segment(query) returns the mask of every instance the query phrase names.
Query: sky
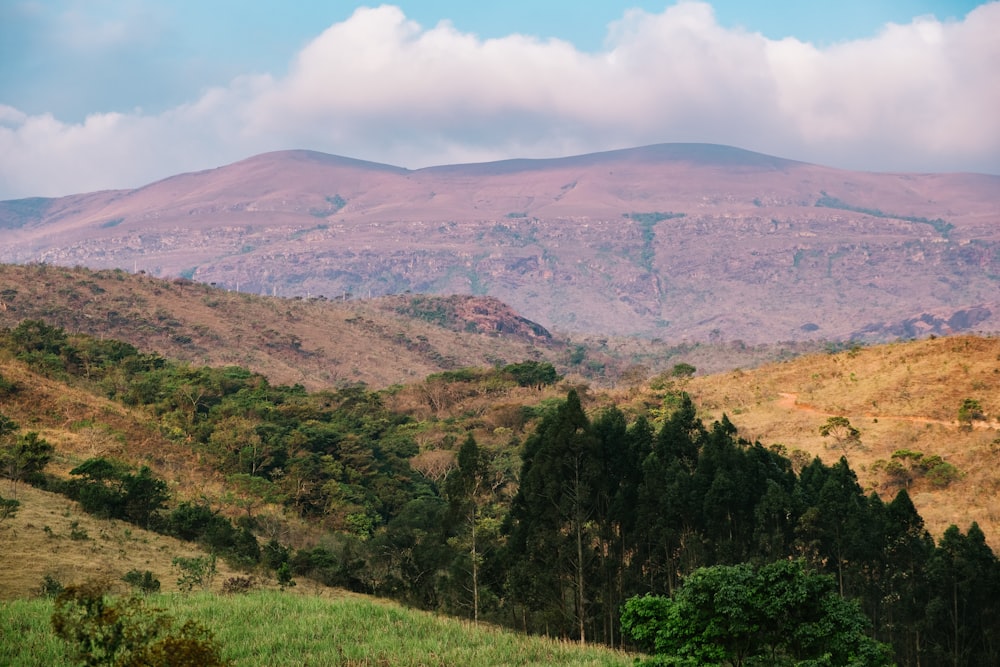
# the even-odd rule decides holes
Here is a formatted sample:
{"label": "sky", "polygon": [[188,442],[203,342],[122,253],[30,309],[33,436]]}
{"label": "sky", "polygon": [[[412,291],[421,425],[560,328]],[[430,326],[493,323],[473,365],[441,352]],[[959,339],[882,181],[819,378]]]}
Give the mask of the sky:
{"label": "sky", "polygon": [[962,171],[1000,173],[1000,2],[921,0],[673,0],[541,0],[482,3],[465,0],[404,0],[382,5],[330,0],[0,0],[0,199],[136,187],[181,172],[213,168],[267,151],[303,148],[406,167],[524,157],[553,157],[666,142],[710,142],[846,169],[919,172]]}

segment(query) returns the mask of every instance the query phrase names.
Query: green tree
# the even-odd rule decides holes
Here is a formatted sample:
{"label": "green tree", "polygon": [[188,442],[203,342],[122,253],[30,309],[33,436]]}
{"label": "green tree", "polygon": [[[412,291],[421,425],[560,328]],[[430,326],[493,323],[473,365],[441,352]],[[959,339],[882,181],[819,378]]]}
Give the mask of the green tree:
{"label": "green tree", "polygon": [[977,399],[967,398],[963,400],[958,412],[958,419],[964,430],[971,430],[973,421],[986,419],[981,404]]}
{"label": "green tree", "polygon": [[453,522],[457,524],[460,534],[456,541],[467,547],[474,623],[478,624],[480,607],[480,569],[483,562],[479,538],[480,508],[486,501],[487,482],[487,471],[484,459],[474,438],[470,432],[460,449],[457,458],[457,469],[453,471],[446,480],[445,491],[450,507]]}
{"label": "green tree", "polygon": [[53,446],[35,432],[30,432],[12,437],[17,428],[16,424],[7,420],[6,426],[2,421],[7,418],[0,415],[0,443],[5,443],[0,446],[0,469],[5,477],[11,480],[13,492],[16,498],[16,488],[18,481],[32,481],[38,478],[43,469],[51,460],[54,450]]}
{"label": "green tree", "polygon": [[70,482],[70,493],[88,513],[109,518],[123,519],[145,528],[151,527],[158,517],[158,513],[169,498],[166,482],[155,477],[147,466],[143,466],[137,473],[132,473],[128,465],[120,461],[99,457],[85,461],[69,473],[77,478]]}
{"label": "green tree", "polygon": [[518,385],[524,387],[540,387],[555,384],[560,378],[552,364],[548,362],[526,361],[520,363],[510,364],[502,368],[502,372],[511,376]]}
{"label": "green tree", "polygon": [[832,437],[836,446],[838,447],[846,454],[849,449],[861,446],[860,431],[851,424],[848,418],[841,416],[834,416],[827,419],[827,422],[820,427],[819,432],[822,437]]}
{"label": "green tree", "polygon": [[928,563],[930,594],[925,617],[928,654],[945,664],[957,667],[1000,664],[1000,562],[986,543],[984,534],[977,524],[973,523],[964,536],[954,524],[946,530]]}
{"label": "green tree", "polygon": [[867,621],[856,603],[841,598],[831,577],[808,572],[801,561],[784,560],[758,567],[747,564],[701,568],[690,574],[672,598],[653,596],[634,597],[626,603],[622,616],[622,627],[643,649],[658,654],[690,659],[699,664],[725,664],[737,667],[755,660],[760,664],[779,665],[807,664],[880,666],[890,664],[889,648],[867,636]]}
{"label": "green tree", "polygon": [[681,362],[674,365],[671,370],[670,375],[675,378],[684,379],[692,377],[696,372],[696,367],[686,362]]}
{"label": "green tree", "polygon": [[[520,486],[511,507],[509,551],[514,561],[512,575],[516,594],[534,608],[557,610],[562,621],[570,623],[565,629],[576,634],[581,643],[586,643],[586,623],[588,608],[588,567],[593,556],[591,526],[594,492],[603,473],[596,442],[576,391],[571,389],[564,403],[543,418],[536,431],[526,440]],[[567,596],[573,602],[567,607],[564,602]]]}
{"label": "green tree", "polygon": [[14,499],[6,499],[0,496],[0,526],[6,520],[13,517],[19,508],[20,502]]}
{"label": "green tree", "polygon": [[180,574],[177,580],[178,587],[181,591],[188,592],[192,591],[195,586],[208,590],[217,574],[217,559],[213,553],[207,556],[189,557],[176,557],[172,559],[172,565],[178,569]]}

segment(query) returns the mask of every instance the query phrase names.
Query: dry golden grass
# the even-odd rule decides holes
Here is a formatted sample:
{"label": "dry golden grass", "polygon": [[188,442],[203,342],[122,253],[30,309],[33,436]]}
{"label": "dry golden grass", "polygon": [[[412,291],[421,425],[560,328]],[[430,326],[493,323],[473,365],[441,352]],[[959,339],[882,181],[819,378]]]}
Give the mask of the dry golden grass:
{"label": "dry golden grass", "polygon": [[[1000,476],[996,468],[1000,445],[1000,338],[958,336],[876,346],[835,354],[818,354],[746,371],[737,371],[692,379],[687,387],[707,422],[719,418],[725,412],[739,428],[742,436],[768,445],[781,444],[790,452],[800,450],[830,463],[845,455],[864,487],[888,499],[896,492],[883,475],[871,469],[876,460],[889,460],[895,450],[906,449],[939,456],[959,469],[961,478],[946,488],[937,488],[925,479],[917,479],[909,490],[932,535],[940,536],[948,525],[956,524],[964,530],[973,520],[980,524],[994,549],[1000,548]],[[861,433],[861,446],[842,451],[818,431],[830,416],[845,416]],[[966,429],[958,422],[958,409],[966,398],[978,399],[987,418]]]}
{"label": "dry golden grass", "polygon": [[[0,526],[0,599],[26,598],[37,594],[44,577],[48,575],[65,585],[99,578],[112,582],[120,592],[129,588],[121,579],[129,570],[150,571],[161,583],[161,591],[178,591],[176,581],[180,572],[170,564],[174,557],[205,556],[195,545],[146,531],[121,521],[98,519],[81,511],[75,503],[62,496],[19,484],[16,497],[21,503],[18,512]],[[220,590],[227,578],[240,574],[220,560],[217,564],[218,574],[213,581],[212,590]],[[10,497],[9,481],[5,480],[0,485],[5,497]]]}

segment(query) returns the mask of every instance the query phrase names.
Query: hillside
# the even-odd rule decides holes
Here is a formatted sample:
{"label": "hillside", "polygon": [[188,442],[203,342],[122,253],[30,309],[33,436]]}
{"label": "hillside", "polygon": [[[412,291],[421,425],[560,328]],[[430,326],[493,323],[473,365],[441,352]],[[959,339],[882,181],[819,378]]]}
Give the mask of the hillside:
{"label": "hillside", "polygon": [[[271,588],[282,571],[301,579],[299,593],[340,588],[393,598],[408,605],[543,633],[620,645],[619,608],[632,595],[669,593],[698,568],[729,560],[802,558],[853,600],[899,655],[921,649],[912,628],[892,629],[883,586],[919,594],[894,596],[891,610],[910,610],[935,629],[941,607],[970,581],[996,581],[997,512],[995,494],[1000,339],[964,336],[928,339],[803,357],[750,370],[693,378],[687,366],[618,389],[596,390],[576,380],[560,381],[549,365],[536,363],[438,373],[418,382],[374,392],[354,387],[308,394],[300,387],[275,387],[244,370],[188,367],[111,343],[28,324],[4,333],[0,369],[0,411],[55,446],[45,485],[68,493],[93,512],[149,507],[116,499],[148,487],[108,459],[149,466],[170,494],[155,511],[157,530],[220,547],[223,560]],[[106,577],[116,582],[126,570],[147,570],[162,581],[176,576],[167,560],[197,548],[111,520],[84,517],[70,500],[4,481],[5,498],[16,495],[23,505],[0,528],[11,536],[0,551],[5,567],[0,595],[18,597],[38,592],[42,578]],[[974,621],[928,640],[935,656],[947,647],[951,632],[977,637]],[[958,573],[950,563],[967,550],[981,555],[976,568]],[[832,419],[855,428],[822,435]],[[589,600],[567,616],[566,597]],[[6,458],[14,435],[0,434]],[[572,561],[584,543],[588,560]],[[642,559],[641,567],[629,567],[629,554]]]}
{"label": "hillside", "polygon": [[[994,549],[1000,548],[1000,505],[996,493],[1000,481],[995,463],[1000,447],[1000,338],[957,336],[874,346],[831,354],[817,354],[759,368],[691,379],[687,388],[708,420],[728,414],[743,436],[769,445],[780,444],[791,454],[798,450],[832,463],[844,454],[864,487],[888,498],[908,484],[893,479],[884,468],[896,452],[903,450],[939,457],[958,468],[958,478],[941,487],[917,471],[909,482],[908,491],[932,534],[939,536],[950,523],[964,527],[978,521]],[[818,431],[831,416],[845,416],[860,433],[860,445],[842,449],[831,437],[823,438]],[[958,410],[968,398],[979,401],[984,416],[963,429]],[[894,459],[908,467],[908,459]]]}
{"label": "hillside", "polygon": [[469,366],[484,367],[533,359],[550,361],[564,374],[575,374],[603,384],[616,380],[627,368],[638,365],[656,373],[683,359],[705,372],[748,366],[821,347],[817,344],[748,345],[740,344],[680,344],[599,336],[570,338],[550,332],[493,298],[464,296],[436,297],[410,294],[366,300],[258,296],[180,279],[168,280],[117,270],[96,271],[39,264],[25,265],[0,265],[0,328],[12,327],[27,319],[39,319],[72,332],[125,341],[141,349],[194,364],[242,366],[267,376],[274,384],[301,384],[313,390],[363,383],[376,388],[419,381],[429,374]]}
{"label": "hillside", "polygon": [[826,339],[886,340],[931,334],[1000,330],[997,278],[1000,273],[1000,177],[970,174],[880,174],[842,171],[713,144],[667,144],[559,159],[521,160],[409,170],[306,151],[273,152],[212,170],[176,176],[138,189],[0,202],[0,261],[120,269],[168,278],[183,277],[255,294],[365,298],[410,292],[441,295],[466,294],[495,297],[551,331],[608,336],[637,334],[673,343],[739,340],[749,344]]}

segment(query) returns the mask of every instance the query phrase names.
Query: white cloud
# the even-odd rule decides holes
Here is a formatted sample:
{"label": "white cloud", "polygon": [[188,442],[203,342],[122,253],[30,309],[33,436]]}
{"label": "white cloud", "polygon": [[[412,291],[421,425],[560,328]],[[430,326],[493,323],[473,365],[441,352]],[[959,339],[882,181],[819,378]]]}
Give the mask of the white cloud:
{"label": "white cloud", "polygon": [[559,155],[668,141],[706,141],[726,143],[783,156],[852,168],[924,171],[964,169],[1000,173],[1000,80],[994,71],[1000,59],[1000,1],[981,6],[958,23],[921,17],[906,25],[888,25],[875,37],[821,48],[791,39],[775,41],[754,33],[718,26],[709,4],[683,1],[656,15],[632,9],[610,27],[603,51],[585,54],[566,42],[518,36],[483,41],[444,22],[428,29],[409,20],[394,6],[358,10],[348,19],[329,28],[302,49],[284,77],[246,76],[162,114],[95,114],[76,124],[0,106],[0,197],[61,194],[100,188],[134,186],[180,171],[215,166],[265,150],[302,147],[413,167],[456,161]]}

